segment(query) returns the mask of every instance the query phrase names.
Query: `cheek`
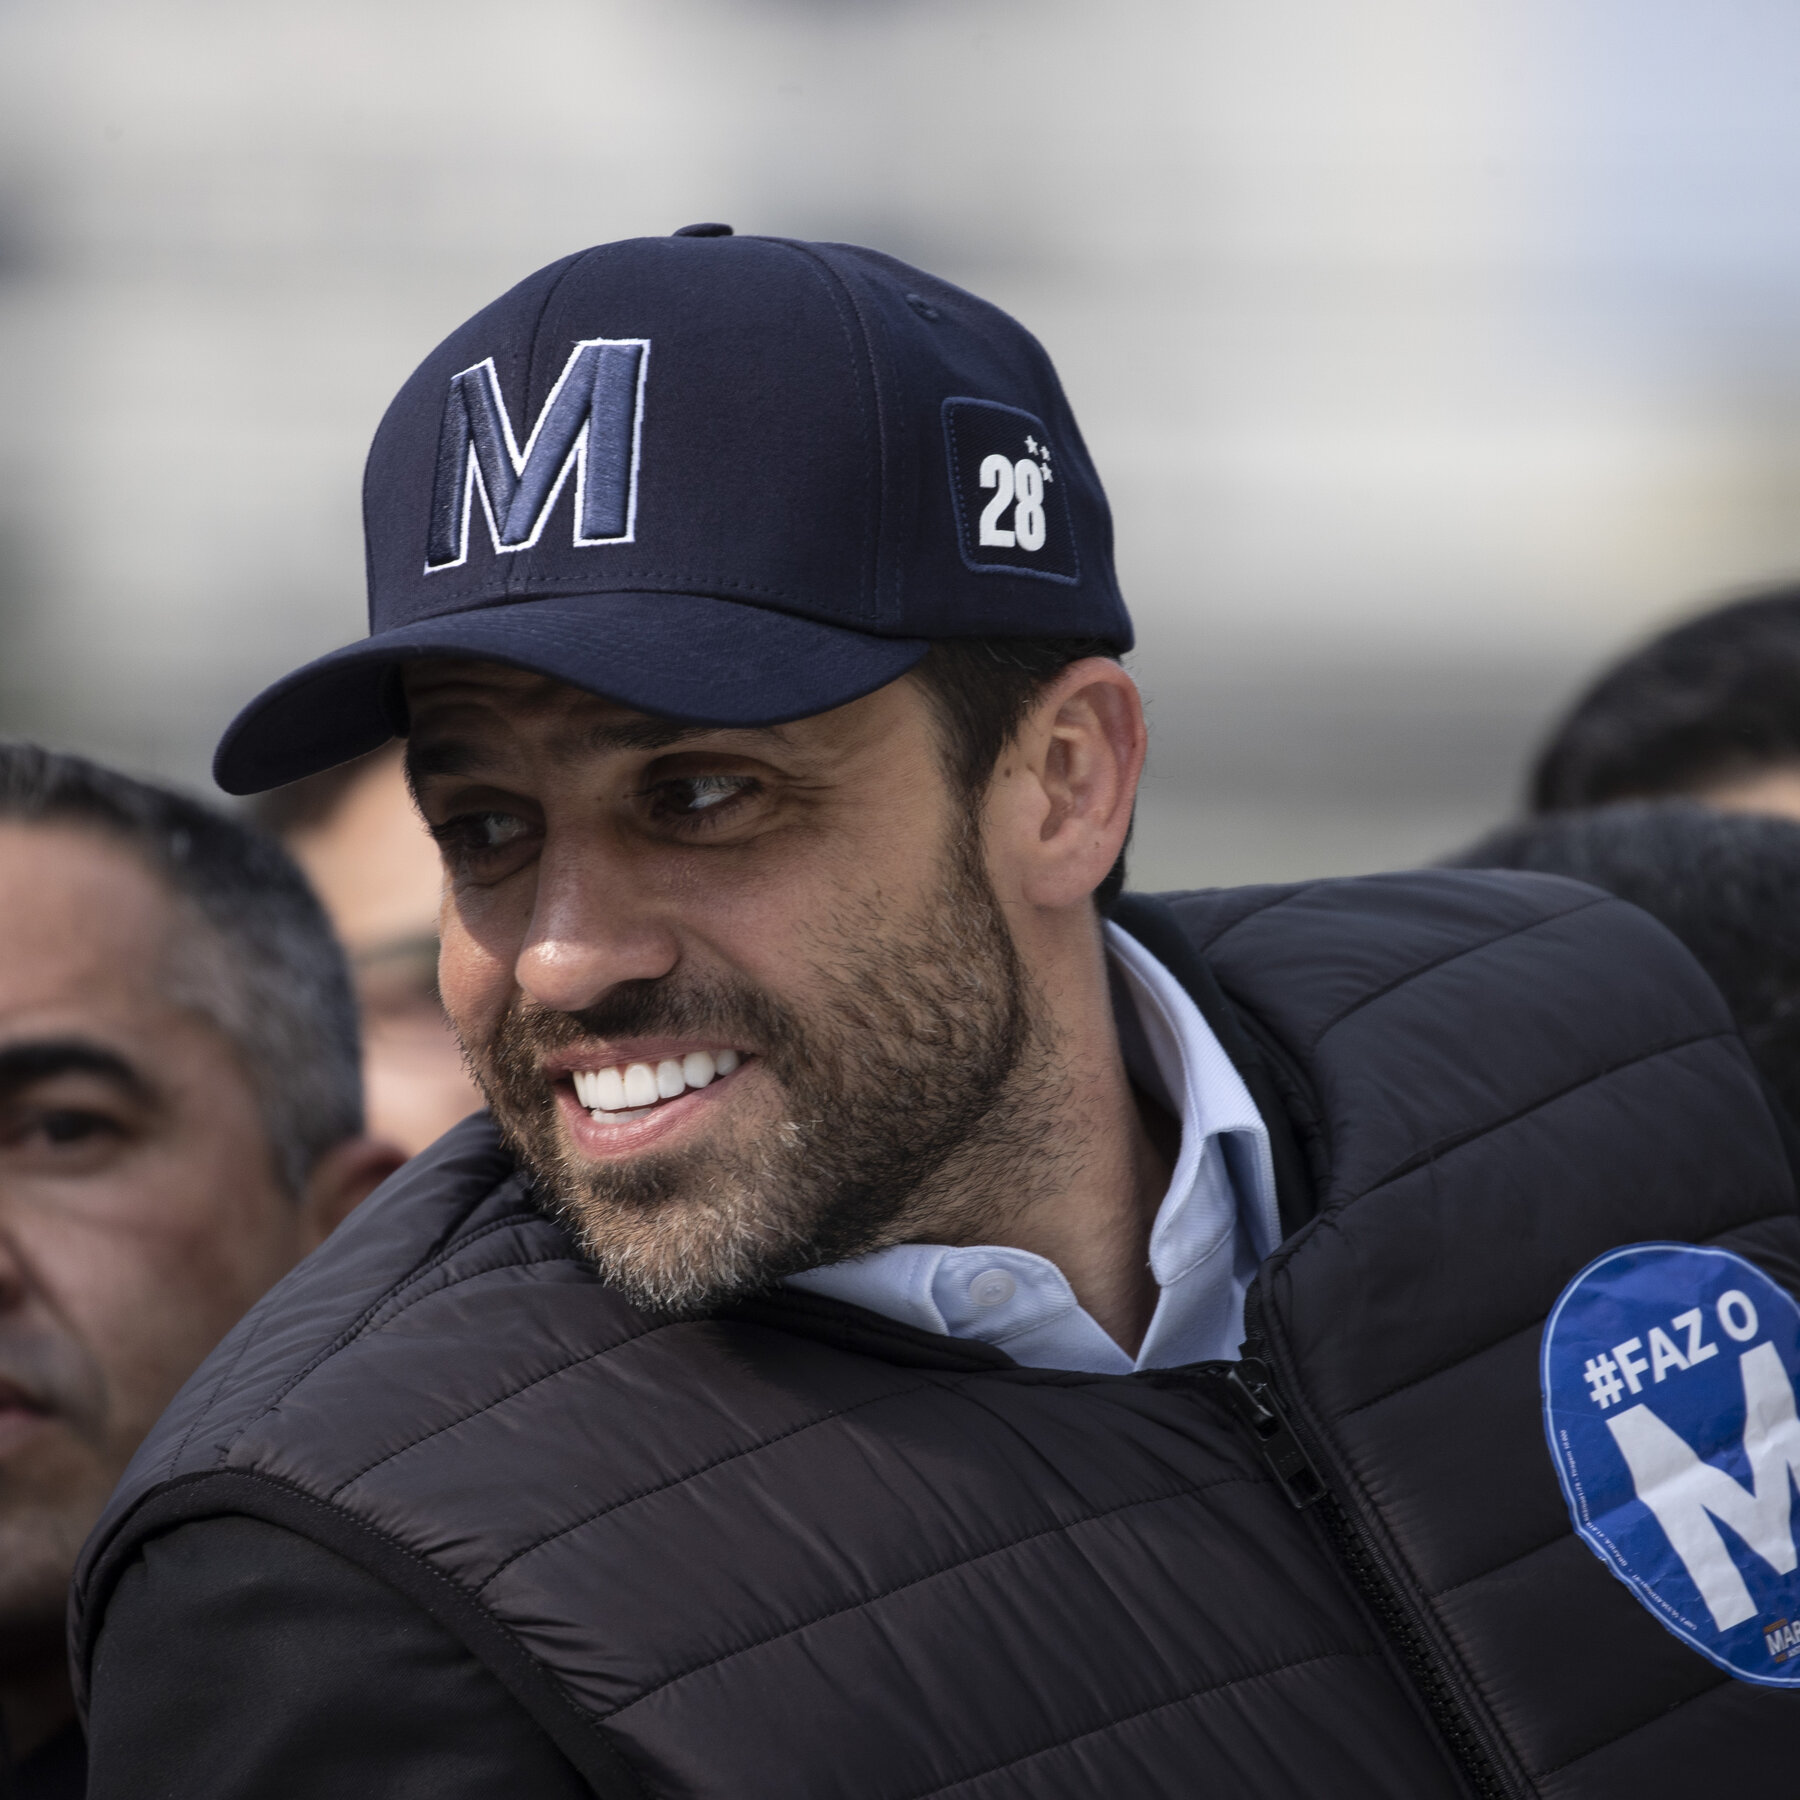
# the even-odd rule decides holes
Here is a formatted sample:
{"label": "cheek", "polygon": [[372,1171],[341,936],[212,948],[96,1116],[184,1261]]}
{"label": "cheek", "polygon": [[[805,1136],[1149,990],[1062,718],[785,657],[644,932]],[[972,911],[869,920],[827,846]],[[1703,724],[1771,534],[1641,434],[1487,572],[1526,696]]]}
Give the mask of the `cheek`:
{"label": "cheek", "polygon": [[252,1303],[297,1259],[298,1245],[292,1204],[264,1191],[230,1200],[207,1182],[208,1171],[186,1165],[186,1187],[152,1182],[136,1193],[114,1196],[102,1215],[71,1222],[57,1233],[43,1272],[58,1309],[100,1372],[105,1395],[103,1439],[126,1455],[198,1364]]}
{"label": "cheek", "polygon": [[943,850],[936,835],[909,831],[896,820],[818,842],[811,855],[783,859],[707,896],[694,908],[695,936],[769,992],[804,1007],[806,997],[848,960],[854,961],[932,904],[943,886]]}
{"label": "cheek", "polygon": [[242,1311],[248,1297],[227,1258],[223,1266],[210,1235],[164,1227],[118,1234],[89,1246],[80,1287],[71,1297],[71,1311],[87,1315],[89,1343],[107,1373],[116,1411],[130,1417],[155,1410]]}
{"label": "cheek", "polygon": [[448,897],[441,917],[438,980],[443,1006],[467,1042],[481,1042],[504,1012],[511,996],[514,969],[524,941],[526,918],[513,919],[492,893]]}

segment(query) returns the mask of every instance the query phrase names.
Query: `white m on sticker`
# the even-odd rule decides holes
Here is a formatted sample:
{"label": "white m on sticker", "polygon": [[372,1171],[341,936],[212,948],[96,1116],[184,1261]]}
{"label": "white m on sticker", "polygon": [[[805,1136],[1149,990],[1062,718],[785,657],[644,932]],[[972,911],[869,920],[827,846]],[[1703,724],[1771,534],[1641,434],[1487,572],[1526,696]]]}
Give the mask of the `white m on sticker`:
{"label": "white m on sticker", "polygon": [[1797,1559],[1791,1524],[1791,1489],[1800,1476],[1800,1429],[1793,1388],[1774,1344],[1765,1341],[1744,1354],[1740,1366],[1747,1414],[1743,1447],[1752,1474],[1748,1490],[1727,1472],[1701,1459],[1684,1439],[1642,1403],[1606,1422],[1629,1468],[1636,1493],[1654,1515],[1699,1590],[1721,1632],[1754,1618],[1756,1606],[1715,1521],[1724,1523],[1779,1575],[1794,1572]]}
{"label": "white m on sticker", "polygon": [[441,425],[428,530],[426,574],[466,562],[472,504],[478,494],[494,551],[503,554],[534,546],[572,470],[575,482],[573,544],[578,547],[633,541],[635,522],[638,455],[649,339],[593,339],[576,342],[521,449],[490,358],[451,377]]}

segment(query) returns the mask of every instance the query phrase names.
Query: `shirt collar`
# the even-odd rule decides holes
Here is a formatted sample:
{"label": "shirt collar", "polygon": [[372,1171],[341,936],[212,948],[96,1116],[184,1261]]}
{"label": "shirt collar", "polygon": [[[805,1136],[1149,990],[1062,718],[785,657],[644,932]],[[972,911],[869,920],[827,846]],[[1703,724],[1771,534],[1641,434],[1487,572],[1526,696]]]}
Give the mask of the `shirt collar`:
{"label": "shirt collar", "polygon": [[[1149,1258],[1160,1286],[1178,1277],[1217,1232],[1194,1232],[1191,1214],[1207,1185],[1199,1180],[1201,1165],[1215,1139],[1240,1136],[1249,1155],[1231,1158],[1249,1166],[1229,1171],[1247,1192],[1238,1197],[1256,1256],[1267,1257],[1280,1239],[1273,1166],[1267,1129],[1244,1082],[1191,997],[1169,970],[1120,927],[1108,920],[1104,926],[1111,970],[1132,1001],[1130,1029],[1121,1029],[1121,1042],[1131,1077],[1175,1116],[1182,1127],[1178,1158],[1152,1231]],[[1147,1051],[1149,1068],[1132,1065]]]}
{"label": "shirt collar", "polygon": [[[1248,1274],[1279,1240],[1272,1160],[1266,1128],[1242,1079],[1187,991],[1142,945],[1109,920],[1104,932],[1122,1049],[1131,1078],[1181,1124],[1180,1150],[1149,1238],[1150,1265],[1161,1293],[1136,1366],[1164,1366],[1234,1352]],[[850,1302],[930,1332],[991,1342],[1027,1364],[1115,1373],[1130,1372],[1134,1362],[1079,1305],[1061,1272],[1049,1260],[1014,1247],[905,1244],[789,1277],[794,1287]]]}

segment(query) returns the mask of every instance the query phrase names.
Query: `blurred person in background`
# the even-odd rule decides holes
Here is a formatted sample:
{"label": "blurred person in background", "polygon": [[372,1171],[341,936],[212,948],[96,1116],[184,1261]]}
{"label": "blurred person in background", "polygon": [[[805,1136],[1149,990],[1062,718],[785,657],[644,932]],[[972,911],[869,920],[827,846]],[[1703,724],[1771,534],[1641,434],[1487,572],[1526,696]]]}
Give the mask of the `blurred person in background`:
{"label": "blurred person in background", "polygon": [[251,812],[260,824],[277,835],[306,875],[350,957],[362,1019],[365,1106],[371,1132],[414,1155],[482,1104],[437,993],[437,917],[443,883],[439,855],[407,790],[399,747],[390,746],[258,797]]}
{"label": "blurred person in background", "polygon": [[1800,587],[1785,585],[1720,606],[1664,632],[1608,669],[1581,696],[1538,755],[1529,782],[1528,804],[1535,814],[1587,807],[1628,799],[1686,796],[1721,809],[1800,816]]}
{"label": "blurred person in background", "polygon": [[343,956],[303,878],[274,841],[187,798],[77,759],[20,744],[0,746],[0,1721],[0,1794],[40,1800],[82,1793],[85,1749],[74,1716],[65,1649],[66,1588],[79,1546],[148,1427],[219,1338],[401,1160],[363,1132],[354,1005]]}
{"label": "blurred person in background", "polygon": [[1781,817],[1719,811],[1690,800],[1628,802],[1530,819],[1502,827],[1449,858],[1441,866],[1525,871],[1569,877],[1606,891],[1647,911],[1678,937],[1717,984],[1758,1067],[1791,1121],[1800,1121],[1800,824]]}

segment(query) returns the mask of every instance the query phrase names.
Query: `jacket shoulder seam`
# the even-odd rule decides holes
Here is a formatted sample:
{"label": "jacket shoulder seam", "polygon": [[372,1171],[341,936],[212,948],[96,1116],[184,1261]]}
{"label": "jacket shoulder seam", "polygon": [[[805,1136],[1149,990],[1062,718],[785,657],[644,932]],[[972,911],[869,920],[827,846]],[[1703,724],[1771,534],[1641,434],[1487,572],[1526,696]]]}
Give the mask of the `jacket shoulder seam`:
{"label": "jacket shoulder seam", "polygon": [[1432,960],[1415,965],[1381,985],[1356,997],[1314,1032],[1308,1048],[1314,1052],[1327,1036],[1362,1010],[1417,981],[1422,980],[1468,956],[1476,955],[1517,938],[1523,937],[1597,907],[1615,904],[1611,896],[1597,895],[1553,912],[1539,914],[1531,919],[1475,941],[1463,943]]}
{"label": "jacket shoulder seam", "polygon": [[1406,1155],[1348,1200],[1334,1203],[1332,1207],[1364,1199],[1425,1166],[1514,1125],[1538,1111],[1585,1089],[1667,1056],[1708,1043],[1738,1041],[1736,1027],[1703,1031],[1655,1045],[1600,1069],[1590,1071],[1552,1092],[1534,1097],[1506,1115],[1448,1135]]}
{"label": "jacket shoulder seam", "polygon": [[441,1435],[502,1406],[543,1383],[586,1363],[594,1362],[671,1326],[672,1320],[644,1326],[613,1342],[565,1359],[476,1406],[388,1451],[347,1476],[329,1491],[327,1498],[332,1500],[376,1470]]}
{"label": "jacket shoulder seam", "polygon": [[1196,952],[1208,954],[1233,933],[1242,927],[1298,900],[1328,884],[1326,880],[1314,880],[1279,892],[1248,911],[1232,919],[1195,944]]}
{"label": "jacket shoulder seam", "polygon": [[[311,1376],[366,1331],[377,1314],[395,1298],[440,1268],[451,1256],[493,1234],[537,1215],[514,1211],[461,1238],[448,1241],[424,1263],[414,1267],[388,1286],[351,1322],[286,1379],[272,1395],[224,1441],[215,1460],[221,1465],[242,1437],[277,1409]],[[392,1316],[397,1317],[407,1309],[403,1307]],[[188,1435],[200,1422],[197,1417]]]}

